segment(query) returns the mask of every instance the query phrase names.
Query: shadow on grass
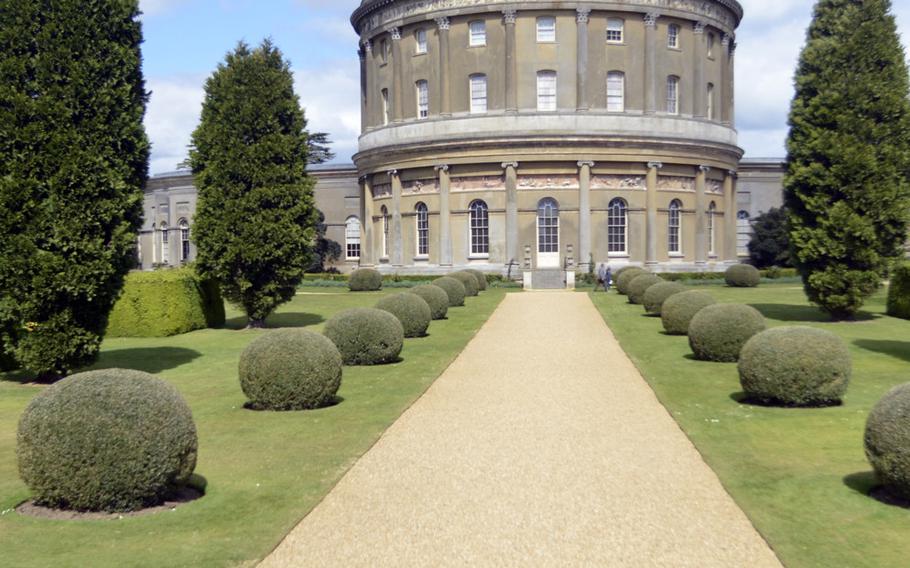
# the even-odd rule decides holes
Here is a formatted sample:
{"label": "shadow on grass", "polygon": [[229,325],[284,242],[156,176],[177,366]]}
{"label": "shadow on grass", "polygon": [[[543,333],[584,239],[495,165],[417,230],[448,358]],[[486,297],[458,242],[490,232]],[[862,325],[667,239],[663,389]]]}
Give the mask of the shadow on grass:
{"label": "shadow on grass", "polygon": [[[835,323],[828,314],[816,307],[807,305],[789,304],[773,304],[751,303],[750,306],[756,309],[760,312],[767,318],[784,322],[804,322]],[[871,321],[880,318],[880,315],[867,312],[859,312],[851,322]]]}
{"label": "shadow on grass", "polygon": [[797,409],[812,409],[831,408],[843,406],[843,401],[835,401],[802,405],[788,404],[771,400],[757,399],[749,396],[747,393],[740,391],[731,394],[729,398],[742,405],[766,408]]}
{"label": "shadow on grass", "polygon": [[190,349],[175,347],[153,347],[149,348],[131,348],[106,351],[102,352],[99,361],[91,369],[100,369],[121,368],[139,370],[154,374],[173,369],[189,363],[200,357],[200,352]]}
{"label": "shadow on grass", "polygon": [[[266,320],[266,328],[295,328],[312,326],[321,323],[326,320],[320,315],[302,312],[283,312],[271,315]],[[228,319],[225,324],[225,328],[236,330],[245,329],[248,323],[248,319],[244,316]]]}
{"label": "shadow on grass", "polygon": [[887,355],[910,363],[910,342],[889,340],[876,340],[858,339],[852,343],[862,349]]}
{"label": "shadow on grass", "polygon": [[334,407],[340,404],[345,400],[344,397],[338,396],[336,395],[326,403],[316,408],[304,409],[274,409],[260,405],[251,401],[248,401],[243,404],[244,409],[257,412],[273,412],[280,413],[303,412],[311,413],[316,412]]}
{"label": "shadow on grass", "polygon": [[864,471],[847,475],[843,479],[843,483],[852,490],[864,496],[874,499],[879,502],[886,505],[906,509],[910,509],[910,499],[895,494],[880,484],[876,475],[873,471]]}

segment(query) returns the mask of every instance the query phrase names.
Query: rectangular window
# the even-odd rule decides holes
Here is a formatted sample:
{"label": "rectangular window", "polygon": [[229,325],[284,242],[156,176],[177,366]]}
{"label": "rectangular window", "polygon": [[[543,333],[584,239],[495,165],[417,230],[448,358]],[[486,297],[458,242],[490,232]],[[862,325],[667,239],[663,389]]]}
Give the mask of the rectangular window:
{"label": "rectangular window", "polygon": [[470,113],[487,113],[487,79],[485,75],[474,75],[470,77]]}
{"label": "rectangular window", "polygon": [[540,71],[537,76],[537,107],[539,111],[557,111],[557,76],[555,71]]}
{"label": "rectangular window", "polygon": [[380,44],[380,53],[382,65],[388,63],[390,56],[390,51],[391,49],[388,40],[383,39]]}
{"label": "rectangular window", "polygon": [[416,54],[427,54],[427,33],[425,29],[420,29],[415,32],[416,46]]}
{"label": "rectangular window", "polygon": [[469,46],[475,47],[476,46],[486,46],[486,27],[484,21],[472,21],[469,25]]}
{"label": "rectangular window", "polygon": [[714,57],[714,51],[715,37],[713,33],[709,33],[707,37],[707,54],[709,58]]}
{"label": "rectangular window", "polygon": [[624,73],[615,71],[608,73],[607,90],[607,110],[610,112],[624,112]]}
{"label": "rectangular window", "polygon": [[679,25],[675,24],[670,24],[668,27],[668,48],[675,49],[679,49],[679,33],[680,29]]}
{"label": "rectangular window", "polygon": [[548,16],[537,18],[537,43],[556,42],[556,21],[554,17]]}
{"label": "rectangular window", "polygon": [[416,211],[417,243],[417,255],[422,257],[429,255],[429,224],[428,211],[425,205],[419,204]]}
{"label": "rectangular window", "polygon": [[383,124],[386,125],[390,122],[390,112],[389,97],[389,93],[388,89],[382,89],[381,92],[382,110],[382,114]]}
{"label": "rectangular window", "polygon": [[666,110],[668,114],[677,115],[679,112],[679,103],[678,94],[679,78],[675,76],[670,76],[667,80],[667,89]]}
{"label": "rectangular window", "polygon": [[418,119],[424,119],[428,118],[429,114],[428,82],[424,80],[416,82],[417,96],[417,105]]}
{"label": "rectangular window", "polygon": [[356,260],[360,258],[361,254],[361,246],[360,223],[356,217],[350,217],[346,223],[346,260]]}
{"label": "rectangular window", "polygon": [[623,43],[624,39],[624,20],[619,18],[609,18],[607,26],[607,43]]}
{"label": "rectangular window", "polygon": [[715,112],[714,107],[714,85],[710,83],[707,86],[707,103],[706,116],[708,120],[714,120],[714,116]]}

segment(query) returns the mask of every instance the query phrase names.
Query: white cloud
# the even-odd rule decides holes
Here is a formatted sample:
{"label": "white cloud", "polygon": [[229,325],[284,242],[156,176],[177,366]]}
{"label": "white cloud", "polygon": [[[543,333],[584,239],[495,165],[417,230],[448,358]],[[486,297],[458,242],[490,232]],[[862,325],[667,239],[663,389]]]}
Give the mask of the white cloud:
{"label": "white cloud", "polygon": [[359,61],[354,56],[351,61],[333,62],[321,68],[295,70],[295,88],[305,109],[310,132],[328,132],[333,143],[332,148],[336,155],[336,161],[343,162],[349,161],[357,150],[361,124],[360,113],[360,94]]}
{"label": "white cloud", "polygon": [[145,15],[149,15],[152,16],[164,13],[186,1],[184,0],[140,0],[140,8]]}
{"label": "white cloud", "polygon": [[188,76],[186,77],[150,78],[147,82],[147,86],[152,92],[145,120],[146,129],[152,144],[152,152],[150,170],[152,174],[174,170],[187,156],[187,150],[192,132],[197,125],[204,95],[203,85],[205,76]]}

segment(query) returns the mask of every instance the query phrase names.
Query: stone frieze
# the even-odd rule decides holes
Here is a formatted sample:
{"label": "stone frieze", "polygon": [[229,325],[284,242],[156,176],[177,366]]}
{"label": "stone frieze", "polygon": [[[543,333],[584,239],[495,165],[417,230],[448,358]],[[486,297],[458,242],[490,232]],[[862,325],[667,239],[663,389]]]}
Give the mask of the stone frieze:
{"label": "stone frieze", "polygon": [[659,190],[684,191],[688,191],[695,192],[695,182],[694,178],[675,176],[659,176],[657,185]]}
{"label": "stone frieze", "polygon": [[591,189],[630,190],[646,190],[646,180],[644,176],[605,175],[596,175],[591,177]]}
{"label": "stone frieze", "polygon": [[579,181],[577,176],[541,175],[519,175],[517,185],[519,189],[564,189],[579,188]]}
{"label": "stone frieze", "polygon": [[492,190],[500,190],[504,189],[504,180],[502,176],[487,176],[479,177],[476,176],[472,177],[452,177],[450,180],[450,191],[469,191]]}
{"label": "stone frieze", "polygon": [[428,179],[422,179],[402,182],[402,190],[403,194],[420,194],[435,193],[438,191],[436,179],[430,178]]}

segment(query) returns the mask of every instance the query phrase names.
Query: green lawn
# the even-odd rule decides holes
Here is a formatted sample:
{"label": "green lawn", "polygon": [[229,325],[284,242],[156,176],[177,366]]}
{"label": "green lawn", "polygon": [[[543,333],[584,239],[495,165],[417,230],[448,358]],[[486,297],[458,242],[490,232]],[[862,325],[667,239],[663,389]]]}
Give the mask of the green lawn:
{"label": "green lawn", "polygon": [[[48,521],[20,516],[12,509],[30,495],[18,478],[15,457],[15,430],[20,413],[40,387],[18,384],[16,375],[0,375],[0,565],[12,567],[195,566],[251,566],[264,557],[310,511],[348,469],[455,358],[504,297],[506,291],[493,289],[467,301],[466,307],[450,309],[448,320],[432,322],[429,337],[406,340],[401,363],[379,367],[345,367],[338,406],[308,412],[274,413],[245,410],[237,375],[238,353],[262,331],[206,330],[166,339],[119,339],[106,341],[98,367],[128,367],[156,373],[174,384],[189,402],[199,431],[200,453],[196,472],[207,481],[206,496],[171,512],[111,521]],[[333,313],[354,306],[372,306],[384,292],[352,294],[344,290],[307,288],[269,320],[270,327],[303,326],[318,331]],[[244,320],[229,312],[229,327],[243,328]]]}
{"label": "green lawn", "polygon": [[849,566],[905,566],[910,560],[910,510],[880,503],[866,494],[875,482],[863,452],[863,431],[868,411],[891,386],[910,381],[910,322],[884,316],[885,294],[881,293],[872,298],[858,322],[829,324],[824,315],[808,305],[799,284],[774,284],[755,289],[707,288],[719,301],[751,304],[765,314],[771,325],[811,325],[835,332],[850,345],[855,371],[843,406],[819,409],[781,409],[742,404],[736,364],[703,363],[690,358],[687,338],[664,336],[659,318],[644,317],[642,307],[627,304],[624,297],[599,293],[591,295],[604,318],[663,403],[685,431],[728,490],[788,567]]}

